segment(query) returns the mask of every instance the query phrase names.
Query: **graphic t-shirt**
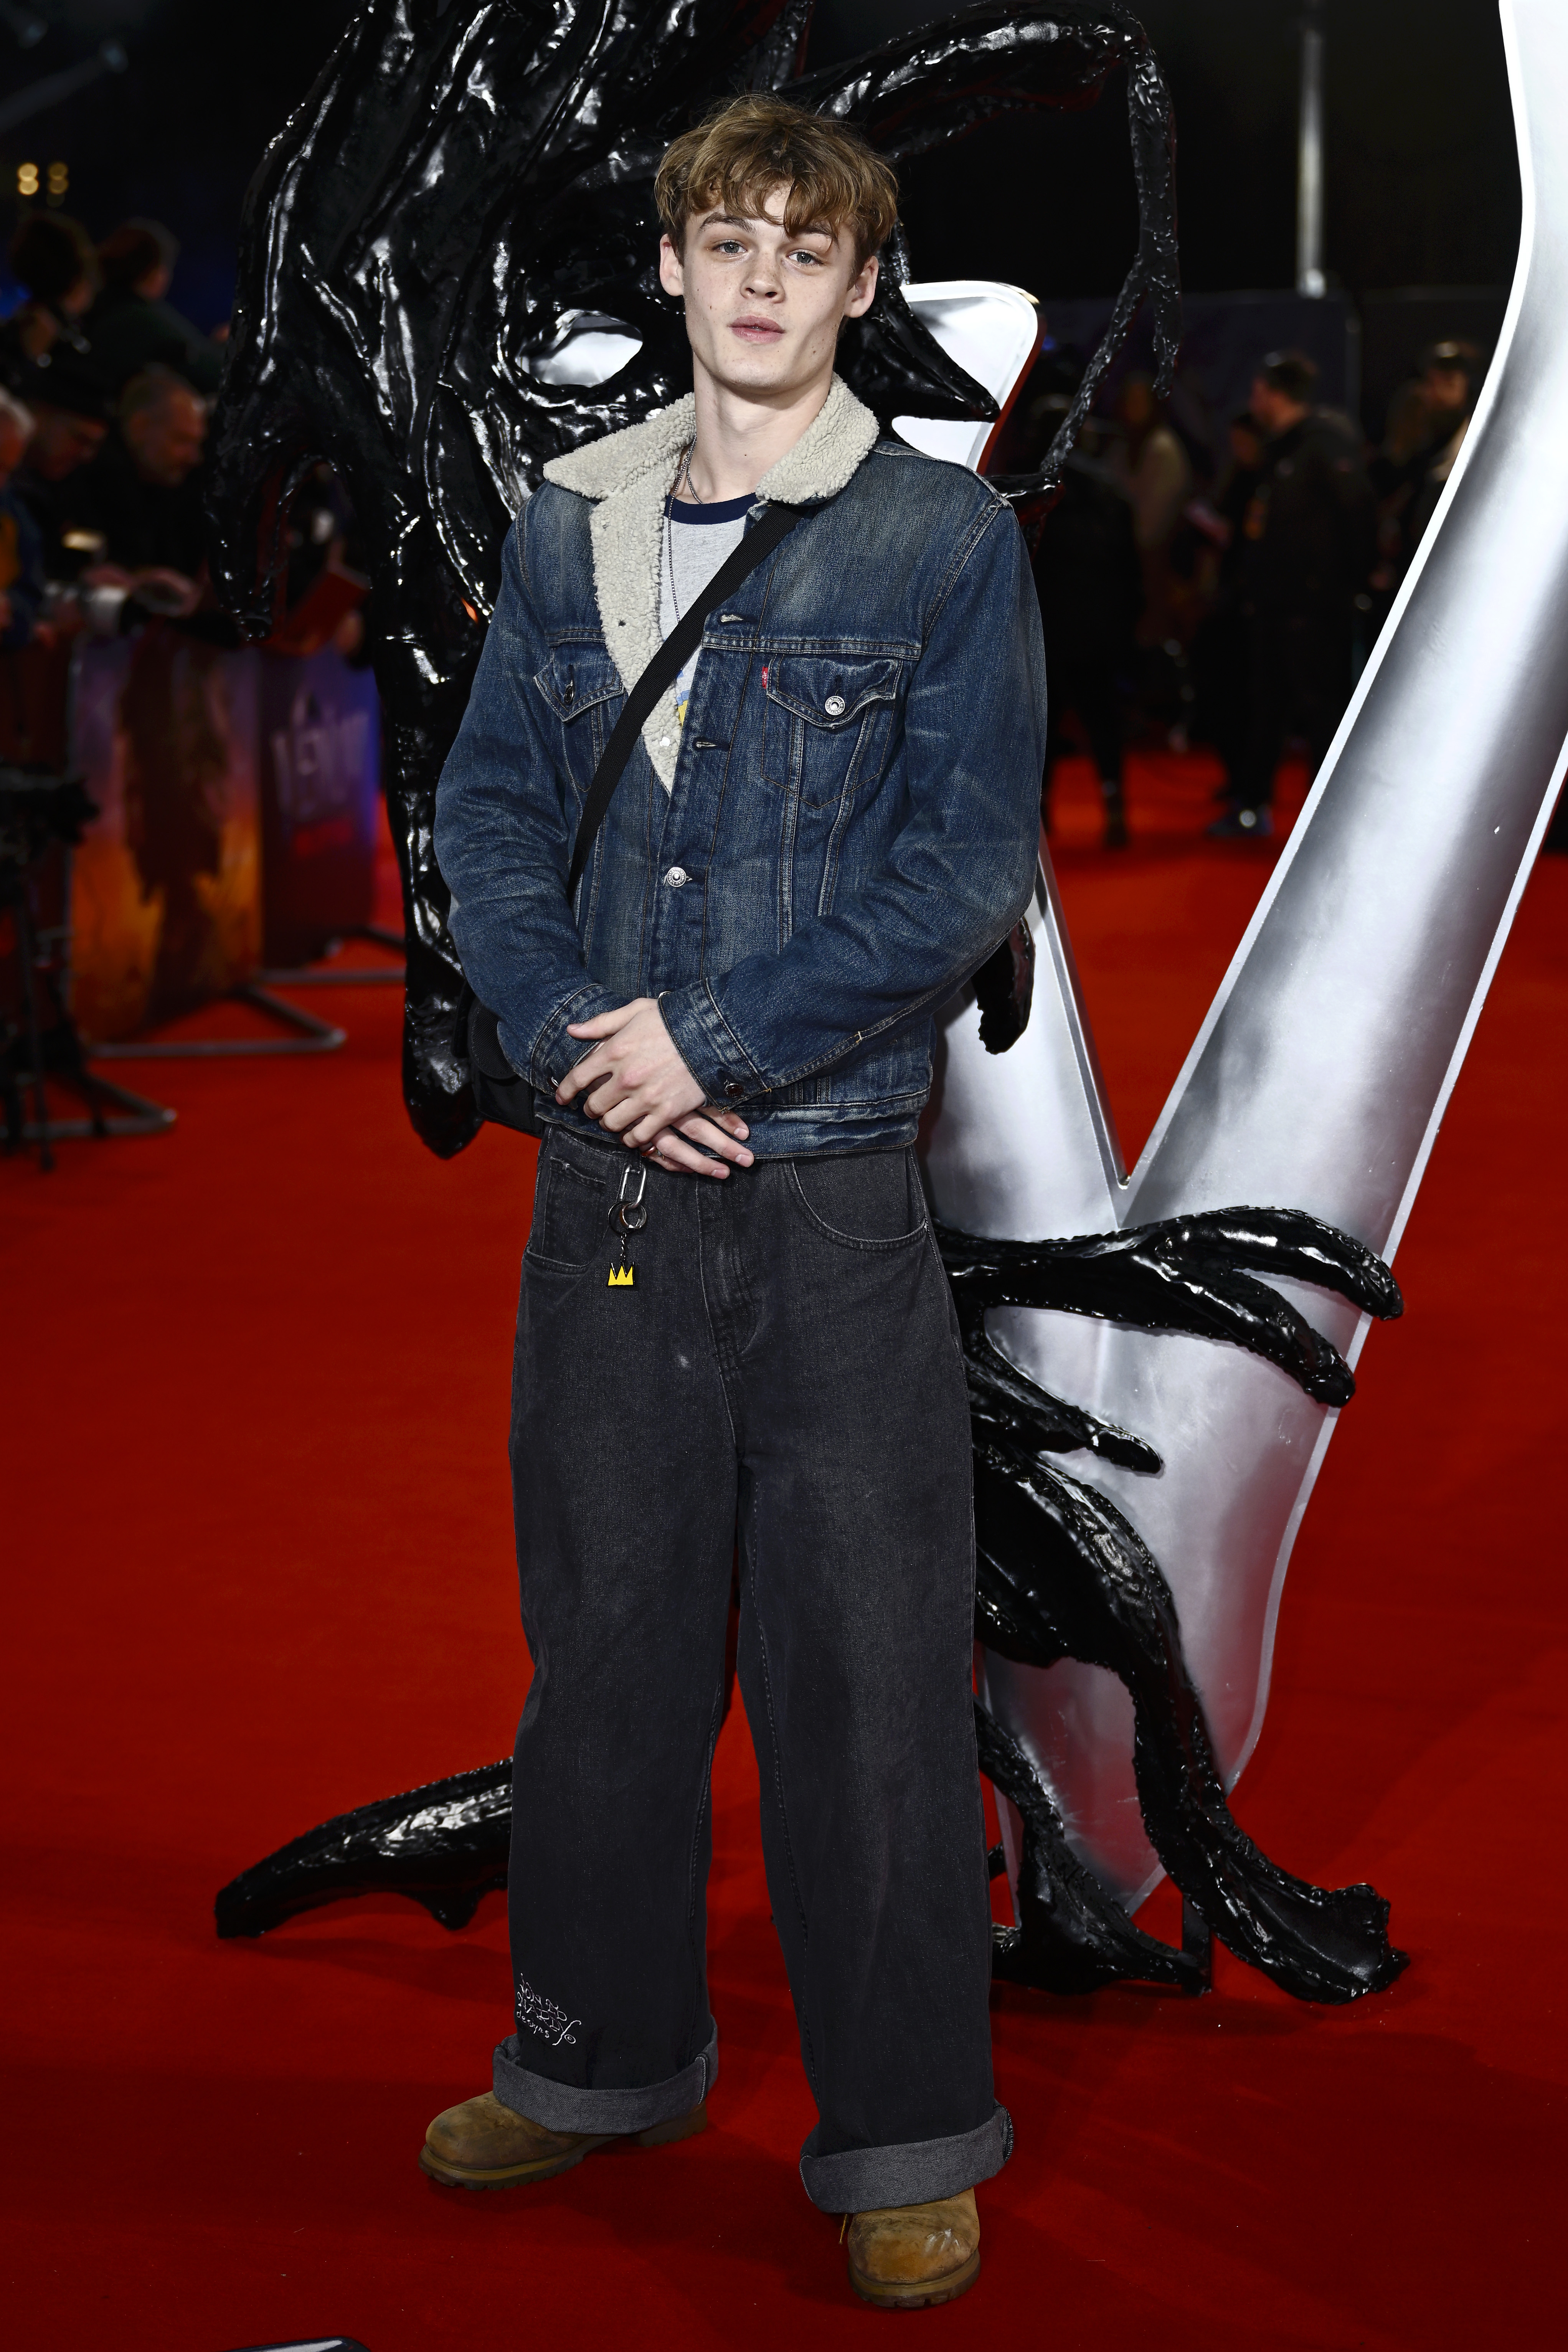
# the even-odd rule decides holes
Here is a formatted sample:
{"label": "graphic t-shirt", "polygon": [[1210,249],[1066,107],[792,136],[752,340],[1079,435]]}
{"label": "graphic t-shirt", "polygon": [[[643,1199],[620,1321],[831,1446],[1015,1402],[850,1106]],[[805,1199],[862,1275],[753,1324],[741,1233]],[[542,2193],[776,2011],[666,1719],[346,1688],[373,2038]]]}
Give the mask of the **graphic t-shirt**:
{"label": "graphic t-shirt", "polygon": [[[661,543],[660,622],[663,635],[667,637],[680,617],[685,614],[744,535],[747,516],[756,501],[753,494],[727,501],[704,504],[671,499]],[[678,724],[684,726],[698,655],[695,653],[677,676],[675,693]]]}

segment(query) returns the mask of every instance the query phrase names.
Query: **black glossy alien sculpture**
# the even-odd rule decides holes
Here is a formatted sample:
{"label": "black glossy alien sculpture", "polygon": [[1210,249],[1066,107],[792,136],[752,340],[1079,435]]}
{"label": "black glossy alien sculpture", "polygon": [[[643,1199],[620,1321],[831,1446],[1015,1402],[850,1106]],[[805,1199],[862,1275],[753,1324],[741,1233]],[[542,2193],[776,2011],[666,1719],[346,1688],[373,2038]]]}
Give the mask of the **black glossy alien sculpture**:
{"label": "black glossy alien sculpture", "polygon": [[[686,387],[685,341],[653,273],[652,177],[667,140],[730,88],[765,85],[859,124],[894,160],[906,160],[1007,109],[1085,104],[1119,65],[1127,77],[1142,235],[1111,329],[1040,476],[1000,486],[1036,514],[1138,301],[1152,300],[1163,367],[1174,362],[1178,323],[1169,106],[1145,36],[1119,5],[980,5],[834,70],[795,77],[809,0],[683,0],[660,11],[604,0],[373,0],[267,158],[248,202],[234,349],[216,418],[218,567],[231,609],[265,629],[289,485],[319,457],[341,469],[379,563],[374,582],[392,817],[402,864],[409,952],[403,1087],[417,1131],[442,1155],[461,1150],[476,1128],[466,1069],[449,1042],[461,981],[431,842],[434,786],[466,699],[508,524],[549,457],[635,419]],[[1023,1245],[943,1234],[970,1366],[978,1541],[977,1638],[1001,1656],[1044,1667],[1065,1654],[1109,1668],[1133,1694],[1138,1793],[1150,1840],[1186,1899],[1191,1931],[1178,1950],[1143,1935],[1073,1853],[1053,1801],[1019,1744],[977,1706],[981,1766],[1022,1821],[1017,1927],[997,1930],[998,1976],[1064,1993],[1132,1977],[1201,1991],[1208,1932],[1301,1998],[1341,2002],[1386,1984],[1405,1963],[1386,1939],[1387,1906],[1366,1886],[1326,1893],[1287,1875],[1259,1853],[1231,1818],[1166,1578],[1125,1517],[1051,1459],[1077,1448],[1152,1475],[1160,1459],[1137,1438],[1043,1392],[987,1339],[988,1307],[1051,1307],[1154,1332],[1192,1332],[1265,1356],[1315,1397],[1343,1402],[1354,1386],[1341,1357],[1254,1274],[1264,1268],[1330,1287],[1376,1316],[1401,1311],[1388,1269],[1344,1234],[1286,1211],[1238,1210],[1104,1236]],[[370,1890],[403,1892],[454,1928],[507,1876],[510,1762],[472,1770],[334,1819],[240,1875],[216,1899],[220,1935],[256,1935],[313,1904]],[[986,419],[996,407],[924,331],[899,293],[904,256],[894,250],[872,310],[840,351],[842,373],[887,426],[896,414]],[[537,372],[586,320],[622,322],[641,345],[620,373],[589,389]],[[1024,931],[981,990],[987,1048],[1005,1052],[1027,1022],[1031,971]]]}

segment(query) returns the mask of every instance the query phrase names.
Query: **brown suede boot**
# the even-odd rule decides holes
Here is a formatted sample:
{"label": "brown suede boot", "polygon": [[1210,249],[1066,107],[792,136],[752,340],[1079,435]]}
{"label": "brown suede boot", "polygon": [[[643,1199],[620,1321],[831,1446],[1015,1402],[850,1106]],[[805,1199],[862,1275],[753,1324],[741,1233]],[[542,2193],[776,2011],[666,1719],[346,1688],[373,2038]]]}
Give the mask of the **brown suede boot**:
{"label": "brown suede boot", "polygon": [[706,2128],[706,2107],[701,2105],[681,2116],[632,2134],[557,2133],[542,2126],[502,2104],[489,2091],[443,2112],[432,2121],[417,2160],[425,2173],[441,2183],[486,2190],[549,2179],[573,2167],[594,2150],[619,2141],[648,2147],[691,2137]]}
{"label": "brown suede boot", "polygon": [[852,2217],[848,2229],[849,2280],[855,2292],[867,2302],[883,2308],[910,2309],[952,2302],[972,2284],[979,2271],[979,2226],[974,2189],[969,2189],[952,2198],[901,2208],[872,2210]]}

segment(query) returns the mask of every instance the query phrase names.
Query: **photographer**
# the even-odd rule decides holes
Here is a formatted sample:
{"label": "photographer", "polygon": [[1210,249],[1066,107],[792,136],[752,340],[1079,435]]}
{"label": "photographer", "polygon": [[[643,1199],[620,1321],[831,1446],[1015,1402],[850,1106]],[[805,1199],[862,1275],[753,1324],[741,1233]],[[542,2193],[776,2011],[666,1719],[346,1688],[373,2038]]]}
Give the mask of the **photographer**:
{"label": "photographer", "polygon": [[11,484],[33,430],[33,418],[10,394],[0,390],[0,648],[8,650],[27,645],[37,633],[45,584],[40,535],[26,508],[15,495]]}
{"label": "photographer", "polygon": [[44,575],[51,583],[74,583],[88,563],[91,552],[72,523],[70,480],[97,456],[108,434],[110,414],[108,396],[88,364],[67,350],[48,371],[31,373],[25,404],[32,418],[32,435],[11,488],[39,533]]}
{"label": "photographer", "polygon": [[62,497],[72,537],[98,539],[101,550],[87,577],[89,584],[132,588],[152,609],[189,614],[201,602],[206,541],[200,471],[207,423],[205,404],[185,382],[167,369],[152,366],[131,379],[120,396],[117,425],[90,463],[70,477]]}
{"label": "photographer", "polygon": [[221,348],[167,302],[166,298],[179,248],[173,236],[158,222],[133,218],[120,225],[103,243],[96,256],[104,288],[85,324],[98,366],[114,393],[150,367],[161,366],[181,376],[198,394],[209,399],[216,393],[223,365]]}
{"label": "photographer", "polygon": [[8,256],[11,271],[26,290],[27,299],[15,315],[0,328],[0,387],[26,398],[37,378],[52,367],[60,346],[84,353],[89,345],[78,323],[92,304],[99,284],[97,261],[84,227],[63,215],[28,214],[12,239]]}

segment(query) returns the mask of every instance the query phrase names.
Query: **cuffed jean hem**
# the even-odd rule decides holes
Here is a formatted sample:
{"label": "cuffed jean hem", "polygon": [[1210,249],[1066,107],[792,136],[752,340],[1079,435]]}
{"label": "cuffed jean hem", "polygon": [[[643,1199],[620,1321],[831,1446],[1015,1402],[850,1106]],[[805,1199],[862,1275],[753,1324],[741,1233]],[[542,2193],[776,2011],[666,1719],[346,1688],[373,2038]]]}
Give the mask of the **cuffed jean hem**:
{"label": "cuffed jean hem", "polygon": [[639,2132],[686,2115],[708,2096],[716,2080],[718,2066],[716,2032],[703,2053],[681,2072],[655,2084],[625,2088],[583,2088],[559,2084],[529,2071],[518,2062],[518,2037],[509,2035],[494,2052],[493,2095],[504,2105],[552,2131],[613,2135]]}
{"label": "cuffed jean hem", "polygon": [[956,2195],[998,2173],[1012,2153],[1013,2133],[1009,2113],[998,2104],[988,2122],[970,2132],[932,2140],[818,2155],[811,2152],[814,2131],[802,2148],[799,2169],[808,2195],[821,2210],[839,2214],[924,2203]]}

